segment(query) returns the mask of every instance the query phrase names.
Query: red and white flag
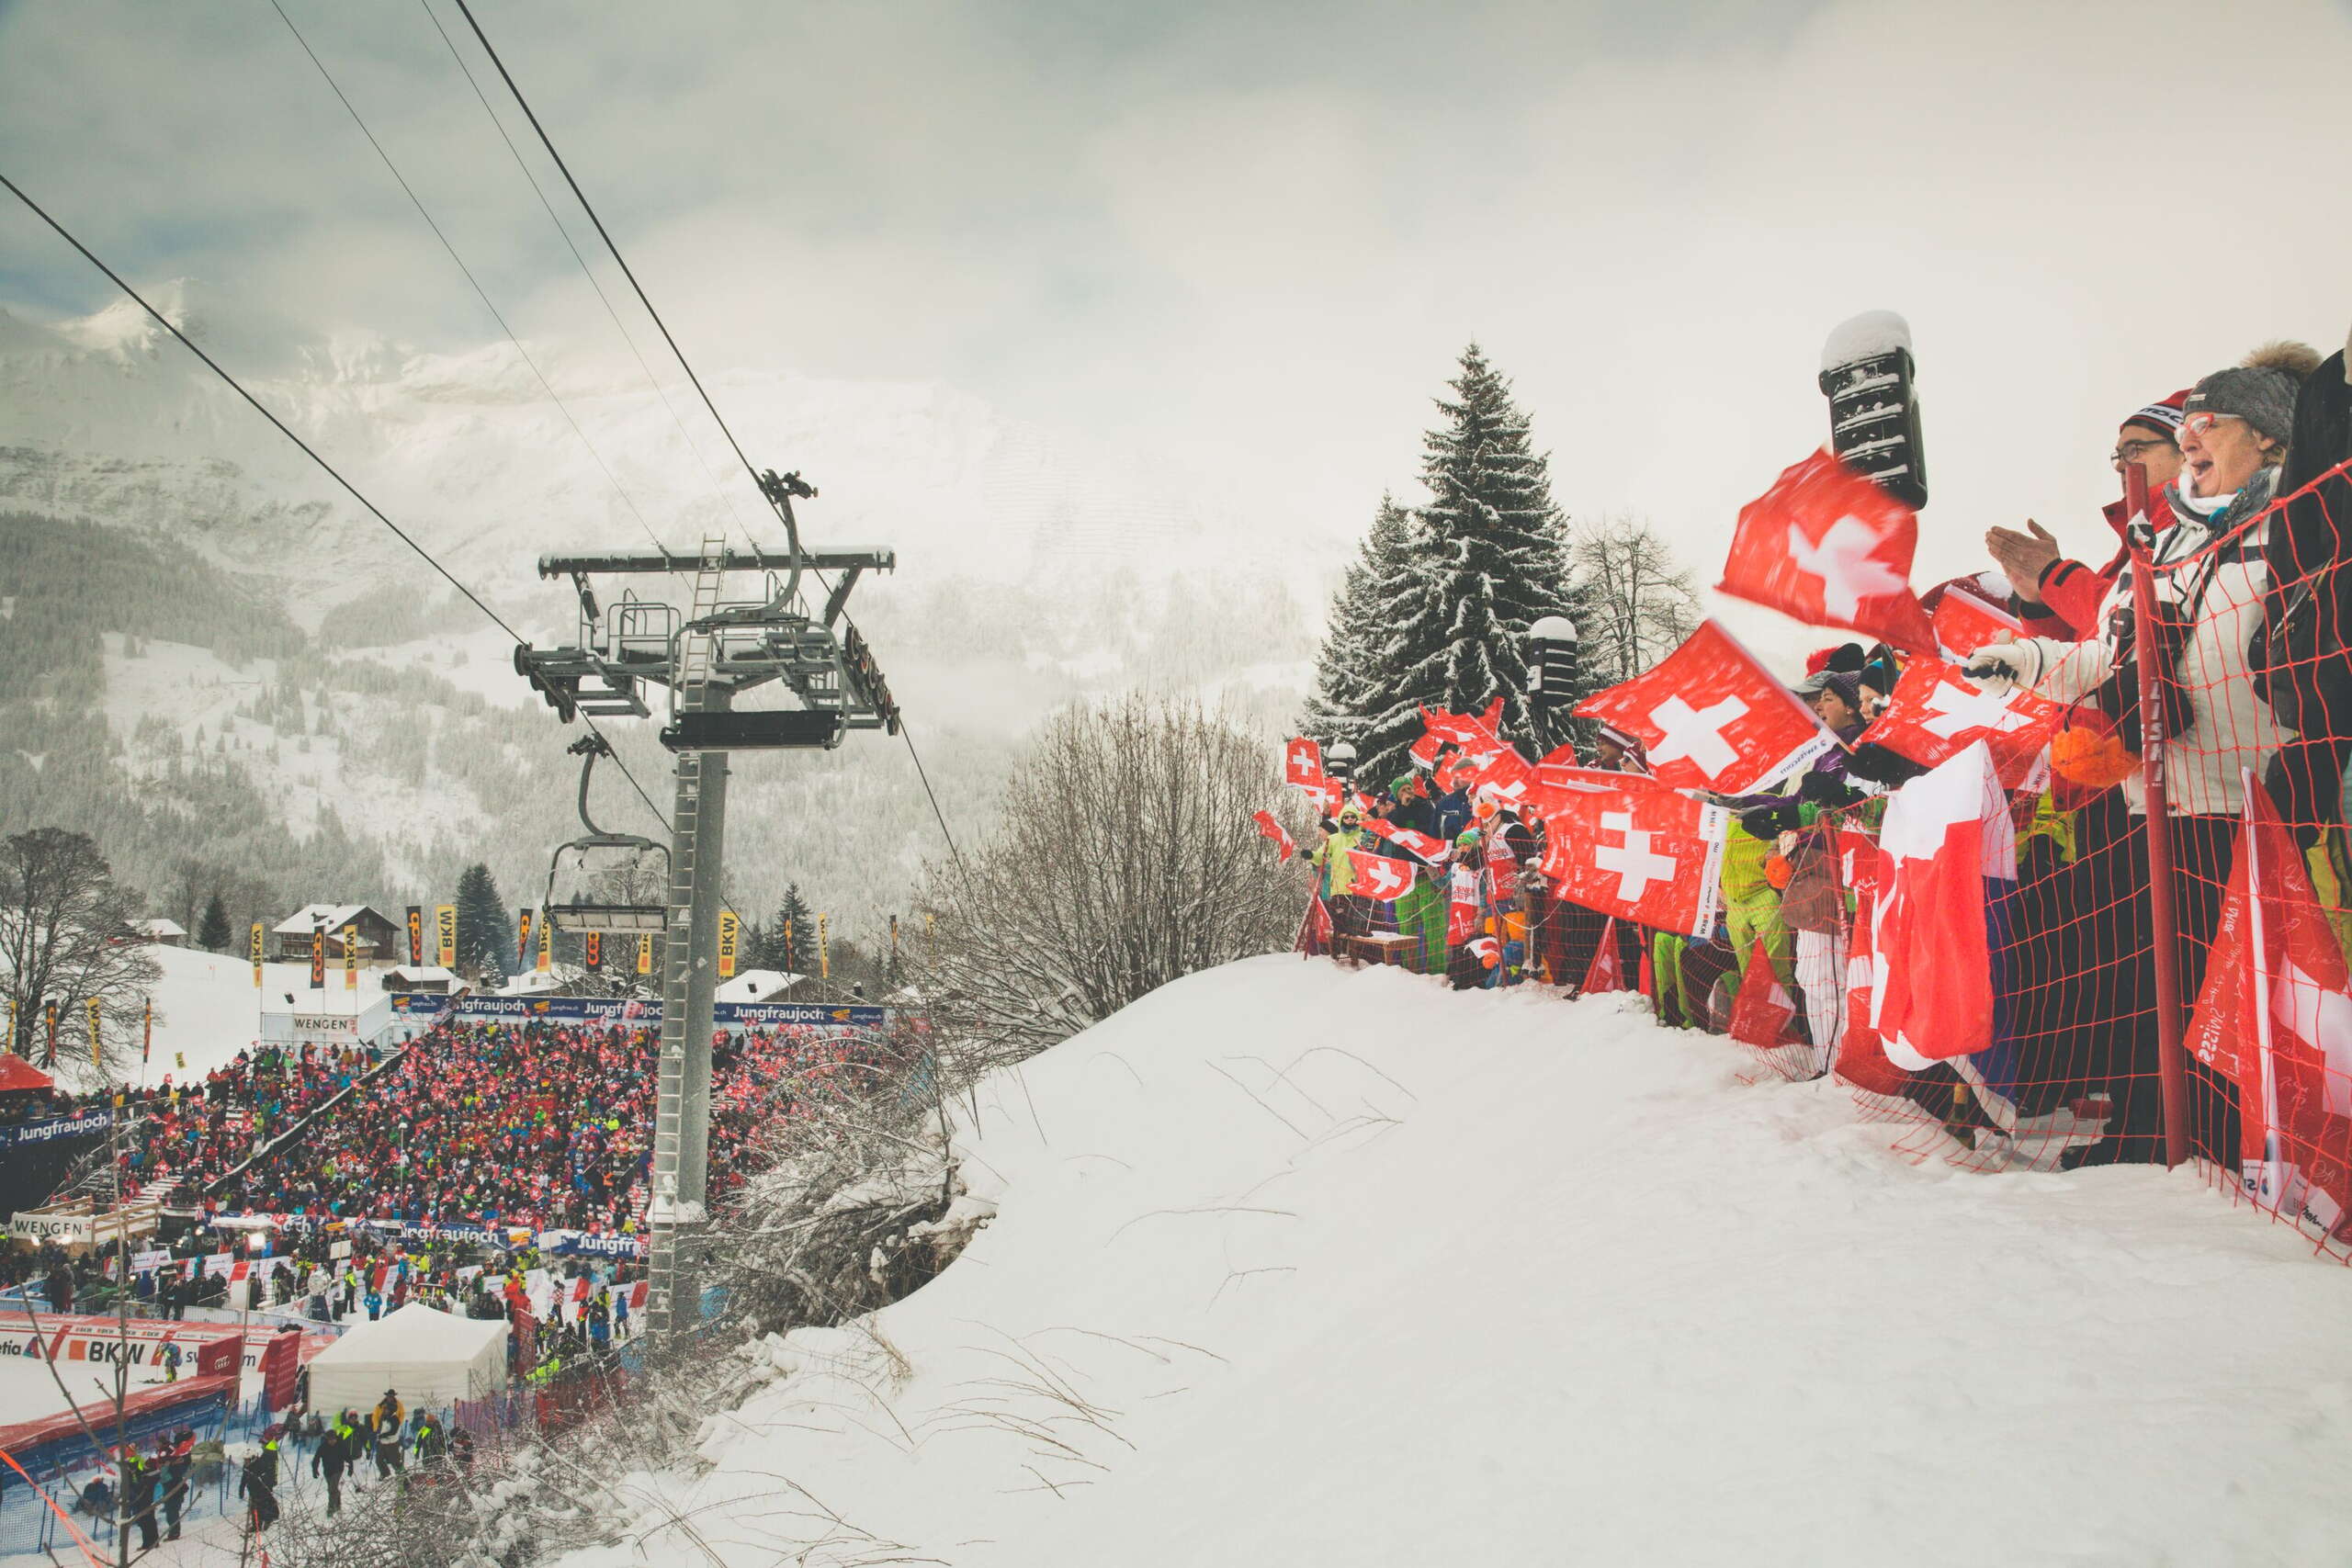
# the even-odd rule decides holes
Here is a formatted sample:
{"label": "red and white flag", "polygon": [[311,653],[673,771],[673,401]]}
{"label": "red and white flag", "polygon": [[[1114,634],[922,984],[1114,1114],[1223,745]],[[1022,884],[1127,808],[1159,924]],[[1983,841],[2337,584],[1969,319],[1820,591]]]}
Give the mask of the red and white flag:
{"label": "red and white flag", "polygon": [[1425,770],[1432,768],[1445,743],[1442,737],[1426,732],[1408,748],[1408,755],[1414,766]]}
{"label": "red and white flag", "polygon": [[1352,894],[1383,902],[1393,900],[1412,887],[1415,874],[1411,863],[1360,850],[1349,851],[1353,870]]}
{"label": "red and white flag", "polygon": [[2263,1206],[2298,1218],[2307,1211],[2331,1230],[2352,1210],[2352,976],[2307,875],[2293,835],[2280,824],[2261,786],[2246,777],[2245,816],[2233,871],[2185,1043],[2197,1058],[2232,1081],[2240,1111],[2242,1175],[2246,1190]]}
{"label": "red and white flag", "polygon": [[[1868,886],[1858,886],[1858,902],[1848,963],[1846,1027],[1834,1059],[1835,1076],[1867,1093],[1891,1099],[1901,1095],[1909,1076],[1887,1059],[1880,1036],[1871,1021],[1876,973],[1871,942],[1874,901]],[[1877,856],[1876,845],[1870,845],[1866,858],[1874,863]]]}
{"label": "red and white flag", "polygon": [[1473,789],[1492,789],[1504,806],[1516,807],[1523,804],[1538,778],[1536,770],[1517,750],[1507,743],[1498,743],[1498,750],[1481,762],[1474,761],[1474,770],[1467,777]]}
{"label": "red and white flag", "polygon": [[1498,696],[1482,715],[1454,714],[1443,709],[1422,708],[1425,732],[1438,737],[1442,741],[1458,746],[1474,752],[1491,752],[1499,743],[1497,728],[1500,721],[1503,705]]}
{"label": "red and white flag", "polygon": [[1477,926],[1480,905],[1478,871],[1473,866],[1457,863],[1449,873],[1449,896],[1447,944],[1457,947],[1471,937]]}
{"label": "red and white flag", "polygon": [[1718,623],[1704,622],[1683,645],[1644,674],[1587,698],[1574,711],[1633,736],[1644,747],[1652,778],[1672,788],[1699,788],[1734,795],[1761,790],[1805,767],[1838,742],[1806,707]]}
{"label": "red and white flag", "polygon": [[1284,782],[1296,786],[1309,787],[1325,779],[1326,772],[1319,745],[1309,738],[1295,738],[1286,744],[1284,758]]}
{"label": "red and white flag", "polygon": [[1604,923],[1600,942],[1578,992],[1582,996],[1623,992],[1628,989],[1621,961],[1616,920],[1612,918]]}
{"label": "red and white flag", "polygon": [[1544,769],[1558,767],[1574,768],[1580,765],[1572,742],[1564,742],[1539,761],[1536,765],[1537,773],[1541,773]]}
{"label": "red and white flag", "polygon": [[1541,869],[1558,898],[1649,928],[1704,936],[1713,931],[1721,902],[1722,860],[1730,815],[1722,808],[1623,775],[1598,774],[1619,782],[1611,789],[1564,789],[1547,819]]}
{"label": "red and white flag", "polygon": [[2003,604],[1993,602],[1973,578],[1961,578],[1943,585],[1940,592],[1930,594],[1936,599],[1931,619],[1936,639],[1947,660],[1964,660],[1988,644],[2017,639],[2025,636],[2024,624]]}
{"label": "red and white flag", "polygon": [[1798,1042],[1794,1025],[1796,1008],[1789,991],[1771,964],[1765,942],[1759,938],[1753,946],[1725,1031],[1735,1040],[1764,1051]]}
{"label": "red and white flag", "polygon": [[1400,826],[1378,818],[1367,818],[1364,825],[1371,832],[1427,863],[1434,863],[1442,857],[1446,847],[1444,841],[1432,835]]}
{"label": "red and white flag", "polygon": [[1880,863],[1871,936],[1874,960],[1871,1023],[1892,1065],[1911,1071],[1924,1070],[1936,1061],[1973,1055],[1992,1045],[1994,1015],[1985,884],[1987,875],[2016,876],[2014,830],[1990,753],[1980,742],[1892,794],[1880,831]]}
{"label": "red and white flag", "polygon": [[1292,836],[1269,810],[1262,809],[1253,814],[1253,819],[1261,834],[1275,845],[1278,854],[1278,863],[1288,862],[1295,852],[1295,844]]}
{"label": "red and white flag", "polygon": [[1908,581],[1918,533],[1915,511],[1824,449],[1784,471],[1770,490],[1740,511],[1720,591],[1781,612],[1810,626],[1851,628],[1905,649],[1923,652],[1934,647],[1932,628]]}
{"label": "red and white flag", "polygon": [[1926,766],[1935,767],[1981,740],[1991,750],[2005,788],[2023,786],[2065,715],[2064,707],[2018,684],[1990,689],[1980,686],[1957,667],[1922,654],[1906,664],[1883,712],[1860,737]]}

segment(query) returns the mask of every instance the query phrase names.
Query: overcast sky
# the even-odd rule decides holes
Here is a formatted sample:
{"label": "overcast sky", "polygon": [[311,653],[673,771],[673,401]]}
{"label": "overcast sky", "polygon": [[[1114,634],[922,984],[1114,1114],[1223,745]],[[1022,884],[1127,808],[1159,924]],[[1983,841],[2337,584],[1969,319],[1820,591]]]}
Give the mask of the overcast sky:
{"label": "overcast sky", "polygon": [[[2335,1],[1521,5],[687,3],[628,6],[479,0],[476,10],[697,365],[953,383],[1025,420],[1170,453],[1302,537],[1360,527],[1385,486],[1409,494],[1430,398],[1472,337],[1515,379],[1571,512],[1639,509],[1662,522],[1710,581],[1735,511],[1826,432],[1813,374],[1826,330],[1864,308],[1901,310],[1915,328],[1932,488],[1922,579],[1979,565],[1982,529],[2031,513],[2090,549],[2117,417],[2279,334],[2339,345],[2352,319],[2352,212],[2342,174],[2352,134],[2352,10]],[[261,363],[290,335],[356,325],[449,347],[495,333],[266,0],[20,0],[0,6],[0,164],[138,280],[196,279],[231,362]],[[520,331],[593,354],[618,343],[432,23],[435,15],[485,72],[452,0],[283,1]],[[0,210],[0,301],[54,315],[105,303],[106,288],[23,213]]]}

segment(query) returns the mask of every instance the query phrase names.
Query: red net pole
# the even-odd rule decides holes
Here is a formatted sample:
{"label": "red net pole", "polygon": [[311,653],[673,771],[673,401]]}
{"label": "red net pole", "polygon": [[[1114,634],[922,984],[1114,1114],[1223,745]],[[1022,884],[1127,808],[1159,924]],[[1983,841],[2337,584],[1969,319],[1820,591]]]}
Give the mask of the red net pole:
{"label": "red net pole", "polygon": [[2165,708],[2162,694],[2164,640],[2154,635],[2155,604],[2144,469],[2134,464],[2125,465],[2134,644],[2138,665],[2143,772],[2151,886],[2159,1082],[2166,1168],[2177,1167],[2188,1156],[2187,1093],[2173,858],[2165,777]]}

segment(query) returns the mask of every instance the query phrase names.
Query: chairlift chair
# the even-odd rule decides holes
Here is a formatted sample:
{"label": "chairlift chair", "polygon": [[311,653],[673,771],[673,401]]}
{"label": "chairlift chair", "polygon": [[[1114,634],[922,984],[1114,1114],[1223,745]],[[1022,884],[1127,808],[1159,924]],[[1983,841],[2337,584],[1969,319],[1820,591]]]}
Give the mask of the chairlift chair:
{"label": "chairlift chair", "polygon": [[561,931],[621,934],[662,933],[668,922],[669,852],[665,846],[641,836],[606,832],[596,826],[588,813],[588,787],[596,758],[612,754],[602,737],[592,732],[573,743],[570,750],[583,756],[577,809],[586,834],[558,848],[552,856],[544,906],[548,919]]}

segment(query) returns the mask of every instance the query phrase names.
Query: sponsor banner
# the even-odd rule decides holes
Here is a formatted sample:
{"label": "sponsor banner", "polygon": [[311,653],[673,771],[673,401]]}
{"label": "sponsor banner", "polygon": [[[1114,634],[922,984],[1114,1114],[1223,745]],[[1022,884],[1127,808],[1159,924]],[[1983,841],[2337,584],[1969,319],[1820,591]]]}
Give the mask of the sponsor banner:
{"label": "sponsor banner", "polygon": [[13,1238],[65,1245],[86,1245],[100,1241],[113,1242],[125,1234],[134,1236],[151,1233],[158,1227],[158,1216],[154,1207],[132,1205],[123,1211],[106,1214],[20,1213],[9,1219],[9,1234]]}
{"label": "sponsor banner", "polygon": [[644,1256],[647,1250],[647,1240],[641,1236],[605,1234],[591,1235],[570,1230],[541,1232],[537,1240],[540,1249],[551,1256],[574,1256],[620,1258],[635,1258]]}
{"label": "sponsor banner", "polygon": [[386,999],[393,1013],[410,1018],[434,1018],[452,1006],[454,998],[447,995],[427,993],[387,993]]}
{"label": "sponsor banner", "polygon": [[358,1015],[346,1013],[296,1012],[291,1014],[292,1040],[298,1043],[322,1043],[356,1046],[361,1040]]}
{"label": "sponsor banner", "polygon": [[108,1124],[109,1113],[104,1110],[82,1111],[72,1116],[0,1129],[0,1147],[51,1142],[56,1139],[93,1134],[104,1132]]}
{"label": "sponsor banner", "polygon": [[243,1332],[236,1327],[136,1319],[120,1325],[110,1316],[81,1315],[65,1316],[0,1314],[0,1358],[48,1359],[61,1363],[113,1364],[125,1361],[135,1368],[161,1366],[165,1345],[179,1346],[185,1371],[207,1378],[237,1371]]}
{"label": "sponsor banner", "polygon": [[[451,1014],[458,1022],[487,1022],[536,1018],[568,1021],[626,1022],[654,1026],[660,1023],[663,1009],[659,1001],[611,998],[507,997],[468,997],[457,1001]],[[719,1003],[713,1006],[714,1021],[719,1025],[755,1026],[837,1024],[856,1027],[880,1027],[887,1021],[889,1010],[875,1005],[844,1006],[807,1004]]]}

